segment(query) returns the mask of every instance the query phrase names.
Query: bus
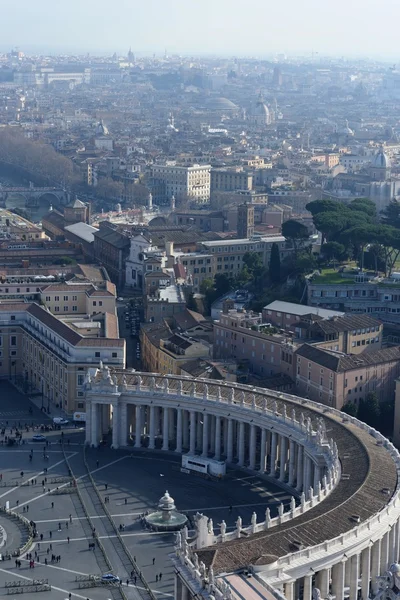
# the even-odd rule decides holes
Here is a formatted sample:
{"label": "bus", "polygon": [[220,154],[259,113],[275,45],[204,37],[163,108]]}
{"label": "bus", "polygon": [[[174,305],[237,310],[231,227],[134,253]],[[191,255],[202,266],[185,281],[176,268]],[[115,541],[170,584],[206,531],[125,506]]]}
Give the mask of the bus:
{"label": "bus", "polygon": [[196,471],[201,473],[210,475],[221,478],[226,474],[226,464],[222,461],[218,461],[201,457],[197,455],[184,454],[182,457],[182,470],[186,472],[187,471]]}

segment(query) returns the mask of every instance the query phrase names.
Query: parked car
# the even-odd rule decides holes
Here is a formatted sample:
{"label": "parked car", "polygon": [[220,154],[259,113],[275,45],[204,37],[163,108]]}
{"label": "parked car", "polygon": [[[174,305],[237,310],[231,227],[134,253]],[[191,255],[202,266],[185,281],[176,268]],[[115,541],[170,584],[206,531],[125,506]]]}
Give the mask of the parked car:
{"label": "parked car", "polygon": [[36,434],[32,436],[32,441],[37,442],[41,442],[46,441],[46,437],[42,434]]}

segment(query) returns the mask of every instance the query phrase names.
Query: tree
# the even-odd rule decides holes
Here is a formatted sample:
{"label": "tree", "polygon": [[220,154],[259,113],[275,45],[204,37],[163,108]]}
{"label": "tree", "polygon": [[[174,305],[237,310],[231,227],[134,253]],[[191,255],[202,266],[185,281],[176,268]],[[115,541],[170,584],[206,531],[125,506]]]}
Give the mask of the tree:
{"label": "tree", "polygon": [[110,201],[121,199],[120,198],[123,192],[123,184],[110,178],[104,178],[99,180],[99,182],[95,189],[96,195],[103,199]]}
{"label": "tree", "polygon": [[334,259],[340,261],[343,257],[345,253],[345,246],[339,242],[331,241],[333,242],[328,242],[322,245],[321,250],[321,254],[328,260],[332,260]]}
{"label": "tree", "polygon": [[272,283],[279,283],[281,278],[281,269],[280,258],[279,247],[275,242],[272,244],[269,265],[269,276]]}
{"label": "tree", "polygon": [[354,211],[359,211],[367,215],[375,220],[376,218],[376,207],[375,203],[371,200],[367,198],[356,198],[350,203],[349,208]]}
{"label": "tree", "polygon": [[331,212],[340,212],[340,207],[341,203],[333,200],[327,199],[323,199],[321,200],[316,200],[311,202],[306,205],[306,209],[314,216],[320,213]]}
{"label": "tree", "polygon": [[290,241],[293,247],[294,251],[295,257],[297,256],[299,250],[309,238],[309,233],[307,227],[303,224],[298,221],[294,220],[287,220],[282,225],[282,234],[286,239]]}
{"label": "tree", "polygon": [[392,200],[389,204],[381,213],[382,218],[381,219],[383,223],[394,227],[400,229],[400,203],[396,200]]}
{"label": "tree", "polygon": [[242,260],[245,266],[247,266],[248,272],[254,277],[255,274],[260,272],[263,268],[263,262],[261,256],[256,252],[246,252],[243,256]]}
{"label": "tree", "polygon": [[217,297],[224,295],[232,289],[232,281],[230,277],[224,273],[217,273],[214,278],[214,284],[215,290],[217,294]]}
{"label": "tree", "polygon": [[343,406],[341,410],[343,412],[353,417],[357,417],[358,411],[356,404],[352,402],[346,402]]}
{"label": "tree", "polygon": [[212,279],[211,278],[207,278],[203,280],[200,285],[200,293],[204,295],[210,290],[214,288],[214,283]]}
{"label": "tree", "polygon": [[380,424],[380,417],[381,413],[379,401],[376,392],[369,392],[364,399],[360,402],[357,415],[358,419],[375,428],[379,428]]}

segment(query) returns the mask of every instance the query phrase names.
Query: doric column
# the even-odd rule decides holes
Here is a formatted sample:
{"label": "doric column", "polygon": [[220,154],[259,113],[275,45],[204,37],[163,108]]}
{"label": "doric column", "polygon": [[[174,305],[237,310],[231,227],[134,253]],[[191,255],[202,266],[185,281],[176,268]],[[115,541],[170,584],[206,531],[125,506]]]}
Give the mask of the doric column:
{"label": "doric column", "polygon": [[238,458],[238,462],[239,466],[244,466],[245,454],[245,423],[241,421],[239,423],[239,441]]}
{"label": "doric column", "polygon": [[262,429],[261,434],[261,442],[260,463],[260,473],[264,474],[266,469],[266,449],[267,435],[267,431],[266,429]]}
{"label": "doric column", "polygon": [[306,494],[306,498],[308,499],[309,493],[309,489],[311,485],[311,460],[308,456],[304,456],[304,466],[303,473],[304,477],[303,490]]}
{"label": "doric column", "polygon": [[350,587],[349,600],[357,600],[358,596],[358,590],[359,568],[359,558],[361,557],[357,554],[351,557],[351,564],[350,583]]}
{"label": "doric column", "polygon": [[270,465],[270,475],[274,477],[275,477],[276,466],[277,444],[277,434],[276,432],[272,432],[271,437],[271,444]]}
{"label": "doric column", "polygon": [[172,441],[175,439],[175,410],[171,408],[168,409],[169,417],[169,440]]}
{"label": "doric column", "polygon": [[216,418],[213,414],[209,416],[210,424],[210,442],[209,449],[212,455],[215,455],[216,447],[215,449],[216,441]]}
{"label": "doric column", "polygon": [[312,600],[312,575],[307,575],[304,578],[303,600]]}
{"label": "doric column", "polygon": [[314,492],[315,494],[318,489],[318,483],[320,480],[320,467],[314,464],[314,470],[313,485]]}
{"label": "doric column", "polygon": [[336,598],[336,600],[344,600],[344,590],[345,584],[344,580],[345,570],[345,566],[344,562],[336,563],[332,568],[332,593]]}
{"label": "doric column", "polygon": [[150,405],[150,414],[149,435],[149,449],[154,449],[155,447],[155,409],[154,405]]}
{"label": "doric column", "polygon": [[182,454],[182,410],[183,409],[179,408],[177,410],[177,432],[176,449],[175,451]]}
{"label": "doric column", "polygon": [[251,470],[255,470],[256,448],[256,426],[252,424],[251,423],[250,430],[250,438],[249,459],[249,467]]}
{"label": "doric column", "polygon": [[125,447],[123,446],[127,446],[128,428],[128,405],[124,403],[125,404],[120,404],[119,413],[120,411],[119,419],[120,423],[120,432],[119,445]]}
{"label": "doric column", "polygon": [[325,599],[328,598],[329,594],[329,569],[323,569],[317,573],[316,580],[316,588],[320,589],[321,594],[321,598]]}
{"label": "doric column", "polygon": [[190,454],[194,455],[195,454],[196,444],[196,412],[194,411],[190,411]]}
{"label": "doric column", "polygon": [[394,562],[398,564],[400,553],[400,523],[398,520],[395,524],[395,547],[394,551],[395,555]]}
{"label": "doric column", "polygon": [[203,428],[202,423],[202,414],[200,413],[196,413],[197,418],[196,435],[196,450],[201,453],[202,451]]}
{"label": "doric column", "polygon": [[284,593],[286,600],[295,600],[294,597],[294,586],[295,582],[293,581],[289,581],[291,582],[286,582],[284,585]]}
{"label": "doric column", "polygon": [[86,417],[85,438],[85,444],[90,446],[92,443],[91,439],[92,433],[92,427],[91,422],[92,412],[91,403],[87,402],[86,407]]}
{"label": "doric column", "polygon": [[221,417],[216,415],[215,420],[215,460],[220,461],[221,459]]}
{"label": "doric column", "polygon": [[202,446],[202,455],[205,459],[206,458],[208,457],[209,435],[209,429],[208,414],[204,413],[203,416],[203,425]]}
{"label": "doric column", "polygon": [[162,450],[167,451],[169,448],[169,409],[165,407],[163,409],[163,439]]}
{"label": "doric column", "polygon": [[91,444],[97,446],[98,444],[98,404],[92,401],[91,406]]}
{"label": "doric column", "polygon": [[297,445],[297,456],[296,479],[296,489],[297,491],[301,491],[302,489],[304,477],[303,473],[304,465],[304,459],[303,461],[304,453],[304,449],[302,445],[298,444]]}
{"label": "doric column", "polygon": [[361,584],[362,600],[368,600],[369,596],[370,585],[371,571],[371,548],[369,547],[363,550],[361,556]]}
{"label": "doric column", "polygon": [[288,482],[289,486],[293,486],[295,477],[295,458],[296,446],[295,442],[291,438],[289,445],[289,475]]}
{"label": "doric column", "polygon": [[[112,405],[113,409],[112,416],[112,442],[113,448],[117,449],[119,446],[119,430],[120,426],[119,417],[119,408],[117,403],[113,403]],[[126,420],[125,423],[126,425]]]}
{"label": "doric column", "polygon": [[386,571],[388,567],[389,557],[389,532],[386,532],[383,537],[381,543],[381,574],[382,574]]}
{"label": "doric column", "polygon": [[283,482],[285,479],[286,470],[287,448],[287,438],[283,436],[280,436],[280,462],[279,481]]}
{"label": "doric column", "polygon": [[396,524],[395,522],[390,530],[389,535],[389,546],[388,565],[392,564],[396,562],[395,557],[395,543],[397,534],[396,529]]}
{"label": "doric column", "polygon": [[227,461],[228,463],[232,463],[233,459],[233,421],[230,417],[228,420],[228,424],[227,445]]}
{"label": "doric column", "polygon": [[183,410],[182,420],[183,422],[183,447],[186,449],[190,448],[189,447],[189,435],[190,431],[189,418],[189,413],[187,410]]}
{"label": "doric column", "polygon": [[141,405],[137,405],[136,404],[135,409],[135,448],[140,448],[141,446],[142,423]]}
{"label": "doric column", "polygon": [[380,575],[381,553],[381,540],[377,540],[372,546],[371,557],[371,578],[372,590],[375,595],[379,588],[377,581],[377,577]]}

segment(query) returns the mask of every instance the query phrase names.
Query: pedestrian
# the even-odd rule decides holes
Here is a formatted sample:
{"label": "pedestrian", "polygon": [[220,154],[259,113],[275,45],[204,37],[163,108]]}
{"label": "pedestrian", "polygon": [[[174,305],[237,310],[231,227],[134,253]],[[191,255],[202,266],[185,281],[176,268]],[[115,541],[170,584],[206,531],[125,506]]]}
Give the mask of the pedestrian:
{"label": "pedestrian", "polygon": [[16,505],[19,506],[19,500],[16,500]]}
{"label": "pedestrian", "polygon": [[38,551],[40,551],[40,543],[38,543],[38,547],[37,545],[38,548]]}
{"label": "pedestrian", "polygon": [[71,600],[72,595],[70,592],[68,598],[69,596],[69,600]]}
{"label": "pedestrian", "polygon": [[160,572],[159,577],[160,582],[162,578],[162,572]]}
{"label": "pedestrian", "polygon": [[51,507],[53,510],[54,506],[54,502],[51,502]]}
{"label": "pedestrian", "polygon": [[125,505],[127,505],[127,498],[125,498]]}
{"label": "pedestrian", "polygon": [[230,505],[229,508],[229,512],[231,513],[233,509],[232,505]]}
{"label": "pedestrian", "polygon": [[137,580],[137,576],[135,574],[134,579],[134,584],[136,585]]}
{"label": "pedestrian", "polygon": [[108,488],[108,484],[106,483],[105,483],[105,488],[106,492]]}
{"label": "pedestrian", "polygon": [[66,525],[66,529],[70,528],[69,527],[69,524],[67,520],[65,524]]}
{"label": "pedestrian", "polygon": [[70,513],[69,518],[71,524],[72,522],[72,516]]}
{"label": "pedestrian", "polygon": [[50,531],[49,534],[50,539],[52,539],[52,531]]}
{"label": "pedestrian", "polygon": [[48,561],[46,556],[45,561],[45,565],[48,565]]}
{"label": "pedestrian", "polygon": [[156,582],[158,582],[158,574],[156,574]]}
{"label": "pedestrian", "polygon": [[59,521],[58,526],[58,530],[61,531],[61,524]]}
{"label": "pedestrian", "polygon": [[70,538],[68,535],[67,539],[68,545],[70,542]]}
{"label": "pedestrian", "polygon": [[126,580],[126,585],[129,586],[129,579]]}
{"label": "pedestrian", "polygon": [[43,535],[41,532],[40,536],[41,542],[43,539]]}
{"label": "pedestrian", "polygon": [[26,507],[26,512],[29,512],[29,504],[27,504]]}
{"label": "pedestrian", "polygon": [[155,563],[155,559],[153,556],[152,562],[153,566]]}
{"label": "pedestrian", "polygon": [[51,542],[49,546],[50,550],[51,552],[52,550],[52,546]]}
{"label": "pedestrian", "polygon": [[99,466],[99,462],[97,459],[96,463],[97,469]]}
{"label": "pedestrian", "polygon": [[46,553],[47,552],[48,555],[50,551],[50,549],[48,546]]}
{"label": "pedestrian", "polygon": [[134,556],[134,561],[136,564],[136,556]]}

